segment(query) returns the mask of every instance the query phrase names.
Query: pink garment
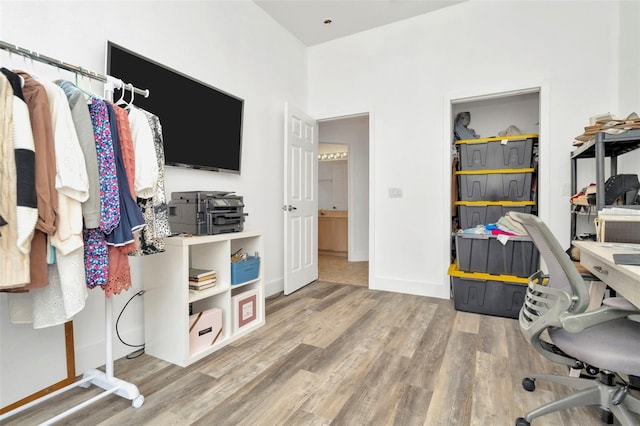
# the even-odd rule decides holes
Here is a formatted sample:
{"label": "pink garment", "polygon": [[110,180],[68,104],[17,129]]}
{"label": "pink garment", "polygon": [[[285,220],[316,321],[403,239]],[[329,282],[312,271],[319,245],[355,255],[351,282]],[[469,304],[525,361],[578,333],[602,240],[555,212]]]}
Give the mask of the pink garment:
{"label": "pink garment", "polygon": [[107,297],[119,294],[124,291],[128,290],[131,286],[131,278],[129,261],[128,256],[122,249],[123,248],[109,245],[108,248],[108,283],[101,285]]}
{"label": "pink garment", "polygon": [[517,236],[519,235],[511,232],[505,231],[498,229],[492,229],[491,232],[492,235],[504,235],[513,236]]}
{"label": "pink garment", "polygon": [[134,183],[135,177],[135,154],[131,128],[128,116],[128,112],[124,109],[112,103],[116,116],[116,121],[118,130],[118,134],[120,142],[121,151],[130,192],[133,200],[137,200]]}

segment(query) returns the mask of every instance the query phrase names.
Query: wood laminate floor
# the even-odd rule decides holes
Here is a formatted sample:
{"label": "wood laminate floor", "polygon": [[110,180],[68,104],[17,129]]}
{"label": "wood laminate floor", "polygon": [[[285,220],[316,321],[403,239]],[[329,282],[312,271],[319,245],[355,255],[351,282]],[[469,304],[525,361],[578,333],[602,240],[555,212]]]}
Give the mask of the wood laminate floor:
{"label": "wood laminate floor", "polygon": [[319,280],[327,282],[356,285],[368,287],[368,261],[352,262],[348,261],[347,257],[341,256],[318,254],[318,268]]}
{"label": "wood laminate floor", "polygon": [[[539,356],[522,338],[516,320],[455,311],[451,301],[389,292],[375,291],[360,286],[315,282],[292,294],[267,300],[265,326],[187,368],[181,368],[145,354],[132,360],[122,359],[115,362],[115,377],[135,383],[145,398],[143,406],[135,409],[127,399],[111,395],[72,414],[59,423],[66,425],[259,425],[513,425],[516,417],[565,393],[562,387],[538,381],[536,392],[522,390],[521,381],[528,372],[567,373],[564,369]],[[8,419],[3,425],[34,425],[101,392],[97,387],[76,388]],[[590,407],[551,414],[534,421],[533,426],[556,425],[600,425],[597,408]]]}

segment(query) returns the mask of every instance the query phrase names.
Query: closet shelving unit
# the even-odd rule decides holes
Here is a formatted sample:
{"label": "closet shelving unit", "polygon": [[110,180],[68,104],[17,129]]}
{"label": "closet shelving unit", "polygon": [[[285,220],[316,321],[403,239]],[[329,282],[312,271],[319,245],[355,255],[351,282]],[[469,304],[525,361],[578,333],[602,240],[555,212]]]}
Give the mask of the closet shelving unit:
{"label": "closet shelving unit", "polygon": [[[576,194],[578,190],[577,181],[577,168],[579,159],[595,159],[596,175],[596,214],[605,207],[605,158],[609,158],[610,162],[610,176],[617,175],[617,160],[619,156],[640,148],[640,129],[634,129],[617,135],[600,132],[595,135],[594,138],[575,149],[571,154],[571,193]],[[571,238],[572,242],[576,238],[577,218],[578,212],[572,212],[571,217]]]}
{"label": "closet shelving unit", "polygon": [[[136,385],[114,377],[113,368],[113,350],[112,346],[113,332],[113,301],[111,297],[105,297],[105,341],[106,347],[105,372],[95,369],[85,371],[82,378],[71,384],[18,407],[1,415],[0,422],[25,410],[41,403],[51,398],[77,387],[87,388],[93,384],[105,390],[101,393],[45,421],[40,425],[50,425],[94,403],[111,394],[115,394],[132,401],[132,407],[139,408],[144,404],[144,397],[139,391]],[[94,79],[104,83],[104,89],[105,99],[113,99],[113,89],[126,89],[145,97],[149,97],[149,91],[145,89],[139,89],[130,84],[126,84],[121,80],[108,75],[103,75],[59,60],[7,42],[0,40],[0,49],[7,51],[11,54],[15,53],[30,59]]]}

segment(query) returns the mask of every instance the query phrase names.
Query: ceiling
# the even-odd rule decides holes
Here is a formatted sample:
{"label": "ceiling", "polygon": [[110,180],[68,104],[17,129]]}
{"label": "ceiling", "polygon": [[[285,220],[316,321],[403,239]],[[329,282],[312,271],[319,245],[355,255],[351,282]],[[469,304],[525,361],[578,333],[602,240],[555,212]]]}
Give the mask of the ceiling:
{"label": "ceiling", "polygon": [[[381,26],[457,4],[468,0],[355,0],[349,1],[333,0],[254,0],[254,2],[303,43],[307,46],[311,46]],[[324,20],[331,20],[331,24],[325,24]]]}

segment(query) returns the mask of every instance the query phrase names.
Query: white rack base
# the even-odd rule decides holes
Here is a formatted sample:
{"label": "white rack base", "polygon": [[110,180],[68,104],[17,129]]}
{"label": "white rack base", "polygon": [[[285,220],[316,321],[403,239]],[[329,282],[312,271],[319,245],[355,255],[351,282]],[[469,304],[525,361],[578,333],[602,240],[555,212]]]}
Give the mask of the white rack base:
{"label": "white rack base", "polygon": [[87,378],[91,380],[79,385],[86,388],[91,384],[93,384],[112,393],[132,401],[132,405],[134,408],[138,408],[142,406],[144,401],[144,396],[140,394],[137,386],[133,384],[115,377],[108,377],[104,372],[93,369],[84,373],[83,378]]}
{"label": "white rack base", "polygon": [[105,391],[63,412],[41,423],[40,426],[51,425],[77,411],[111,394],[115,394],[128,399],[132,401],[132,406],[138,408],[142,406],[144,402],[144,396],[139,393],[138,387],[130,383],[114,377],[109,377],[101,371],[97,370],[88,370],[84,374],[82,379],[69,385],[31,402],[23,405],[0,416],[0,422],[40,403],[77,387],[87,388],[92,384],[106,390]]}

